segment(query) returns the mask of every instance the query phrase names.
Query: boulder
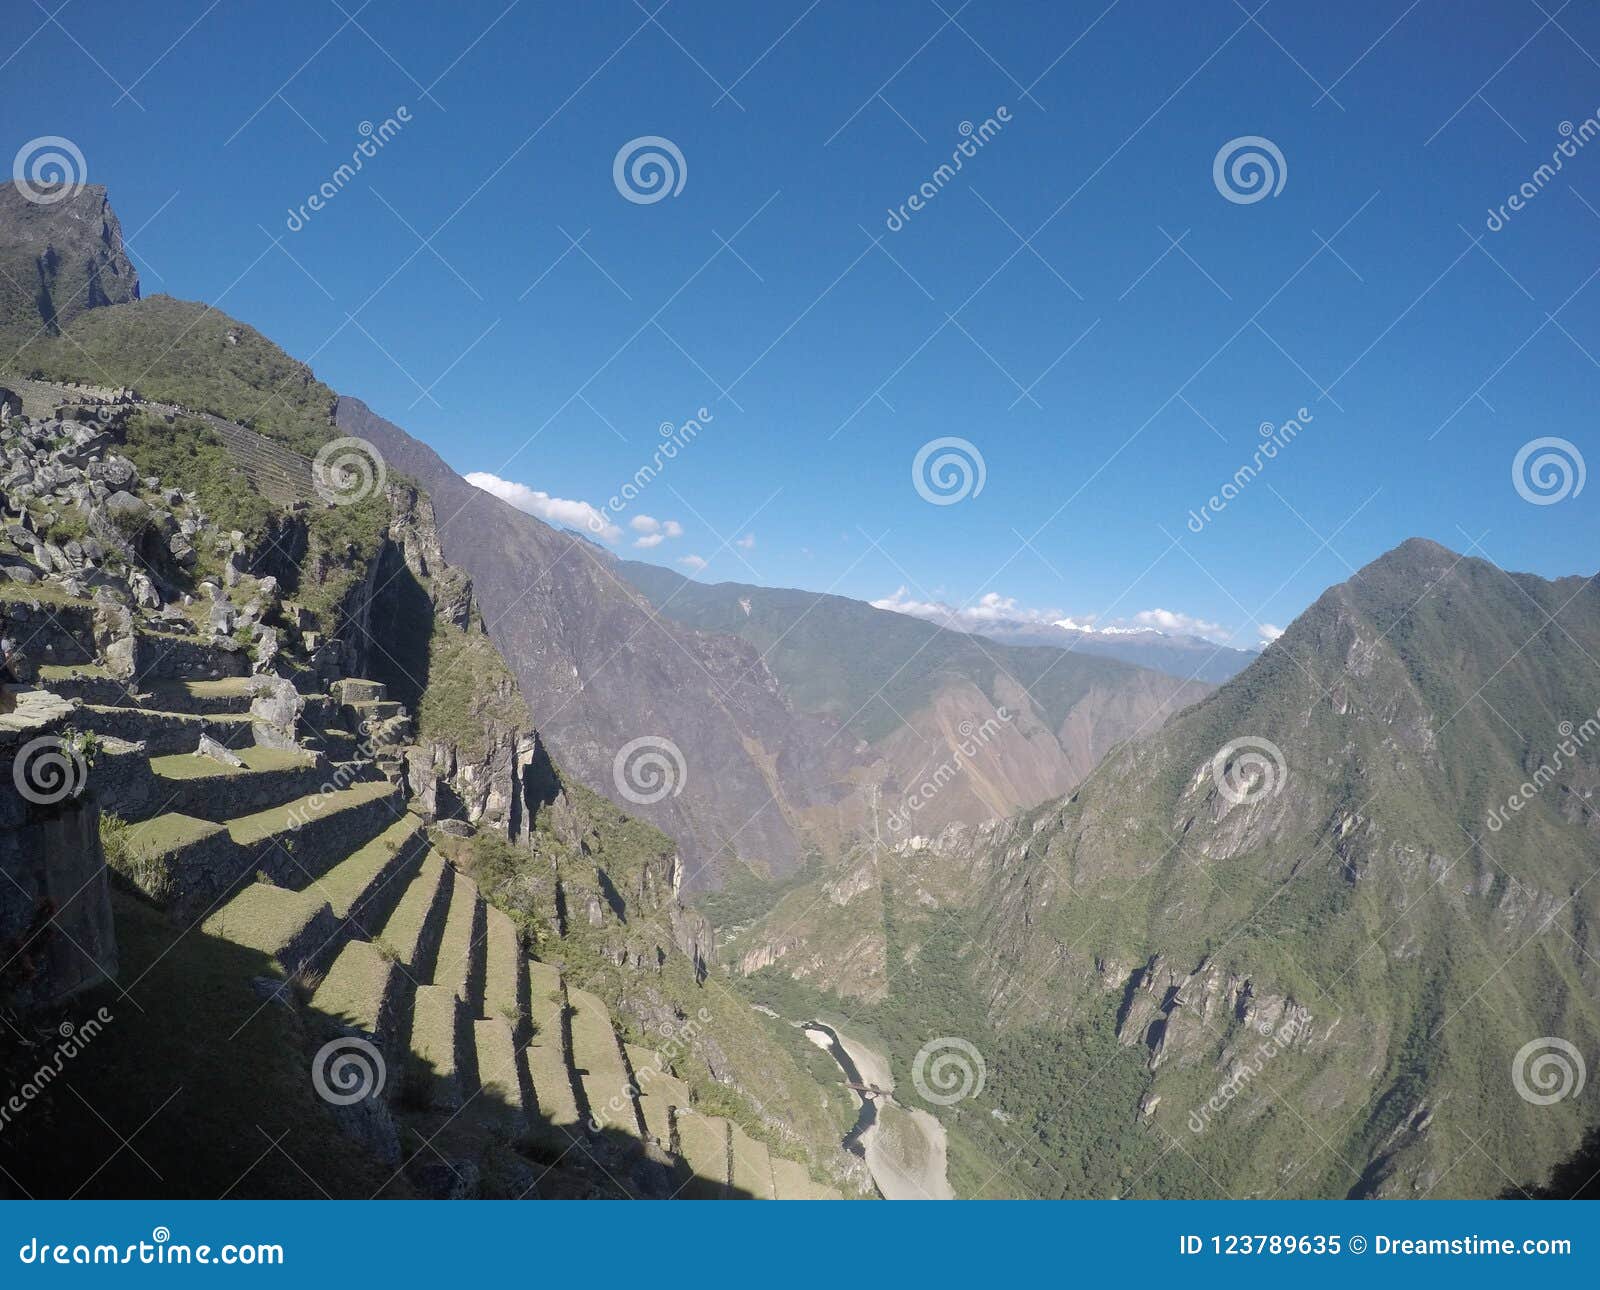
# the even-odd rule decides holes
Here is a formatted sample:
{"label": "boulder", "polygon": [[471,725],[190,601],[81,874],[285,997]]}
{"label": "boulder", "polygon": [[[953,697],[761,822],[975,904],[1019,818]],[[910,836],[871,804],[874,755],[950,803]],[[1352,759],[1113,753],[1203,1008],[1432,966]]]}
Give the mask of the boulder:
{"label": "boulder", "polygon": [[296,732],[305,701],[289,680],[274,676],[258,676],[252,684],[252,699],[250,711],[256,744],[281,749],[297,748]]}
{"label": "boulder", "polygon": [[244,767],[244,761],[236,754],[208,735],[202,735],[193,755],[206,757],[225,765],[235,768]]}

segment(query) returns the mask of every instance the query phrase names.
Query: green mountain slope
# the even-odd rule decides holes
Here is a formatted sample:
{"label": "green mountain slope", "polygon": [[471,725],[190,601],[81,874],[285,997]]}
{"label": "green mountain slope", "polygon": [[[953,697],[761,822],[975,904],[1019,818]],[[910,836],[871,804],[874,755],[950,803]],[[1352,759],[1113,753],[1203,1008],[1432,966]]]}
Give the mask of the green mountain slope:
{"label": "green mountain slope", "polygon": [[1544,1106],[1523,1098],[1512,1073],[1538,1093],[1539,1051],[1597,1053],[1600,1021],[1600,588],[1593,579],[1538,580],[1412,540],[1325,594],[1250,668],[1147,741],[1116,751],[1072,798],[992,828],[959,831],[864,859],[850,882],[831,874],[832,894],[853,893],[817,924],[828,949],[814,955],[800,892],[740,938],[735,952],[770,1001],[830,983],[815,963],[877,940],[889,984],[882,998],[846,1004],[892,1039],[899,1063],[937,1036],[963,1035],[990,1059],[982,1098],[949,1110],[958,1189],[983,1187],[986,1166],[1017,1156],[1022,1166],[1006,1174],[1022,1194],[1493,1196],[1515,1180],[1539,1183],[1600,1116],[1591,1086]]}

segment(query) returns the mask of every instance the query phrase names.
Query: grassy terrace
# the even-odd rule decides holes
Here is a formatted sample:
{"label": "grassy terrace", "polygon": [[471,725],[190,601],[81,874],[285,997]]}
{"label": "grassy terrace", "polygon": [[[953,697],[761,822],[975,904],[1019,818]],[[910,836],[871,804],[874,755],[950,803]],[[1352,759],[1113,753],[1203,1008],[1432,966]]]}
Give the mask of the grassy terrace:
{"label": "grassy terrace", "polygon": [[681,1193],[684,1197],[720,1197],[728,1180],[728,1122],[718,1117],[709,1117],[681,1110],[677,1116],[677,1128],[681,1154],[696,1177]]}
{"label": "grassy terrace", "polygon": [[522,1113],[522,1098],[511,1029],[502,1019],[492,1018],[472,1022],[473,1038],[476,1050],[479,1083],[482,1090],[471,1105],[480,1117],[520,1117]]}
{"label": "grassy terrace", "polygon": [[766,1145],[752,1138],[736,1124],[730,1124],[730,1141],[732,1165],[732,1185],[736,1198],[772,1199],[772,1186],[771,1156]]}
{"label": "grassy terrace", "polygon": [[342,1025],[351,1026],[371,1034],[377,1034],[382,1020],[383,1003],[388,993],[396,966],[375,946],[367,942],[351,941],[344,946],[325,978],[313,995],[311,1005]]}
{"label": "grassy terrace", "polygon": [[690,1103],[689,1091],[686,1085],[661,1069],[659,1053],[630,1044],[625,1047],[641,1095],[640,1102],[647,1131],[661,1143],[668,1144],[671,1138],[670,1106],[687,1107]]}
{"label": "grassy terrace", "polygon": [[251,745],[231,750],[246,764],[243,768],[232,767],[208,757],[187,753],[173,754],[151,758],[150,767],[155,774],[171,780],[190,780],[214,778],[230,778],[255,773],[295,769],[313,764],[313,759],[302,753]]}
{"label": "grassy terrace", "polygon": [[617,1041],[606,1007],[597,996],[581,989],[569,989],[568,996],[571,1007],[572,1062],[580,1072],[591,1110],[597,1117],[603,1114],[625,1129],[633,1124],[629,1091],[631,1086],[618,1049]]}
{"label": "grassy terrace", "polygon": [[468,998],[475,937],[478,933],[477,911],[481,902],[476,885],[464,876],[452,873],[451,897],[434,974],[434,982],[450,989],[466,1003]]}
{"label": "grassy terrace", "polygon": [[441,985],[422,985],[417,988],[413,1010],[410,1047],[416,1091],[433,1107],[458,1103],[462,1094],[458,1064],[458,1027],[460,1020],[460,1002],[452,991]]}
{"label": "grassy terrace", "polygon": [[101,664],[45,664],[39,666],[37,670],[40,684],[46,688],[53,682],[68,680],[80,677],[111,679],[111,674],[108,668]]}
{"label": "grassy terrace", "polygon": [[450,871],[438,854],[428,853],[417,873],[407,885],[401,899],[385,924],[382,933],[382,939],[395,953],[399,962],[412,969],[416,968],[420,954],[422,938],[428,916],[436,901],[441,885],[449,880]]}
{"label": "grassy terrace", "polygon": [[805,1167],[797,1162],[782,1157],[772,1156],[771,1161],[775,1198],[781,1200],[795,1200],[814,1199],[818,1190]]}
{"label": "grassy terrace", "polygon": [[275,957],[315,919],[325,903],[321,896],[311,891],[299,892],[281,889],[266,883],[254,883],[248,886],[205,922],[204,929],[209,933]]}
{"label": "grassy terrace", "polygon": [[128,827],[128,841],[135,850],[147,856],[167,854],[211,837],[223,831],[222,825],[176,813],[169,813]]}
{"label": "grassy terrace", "polygon": [[385,781],[357,784],[329,795],[313,794],[257,813],[230,821],[227,827],[234,841],[242,846],[256,845],[284,832],[290,831],[294,820],[307,822],[326,817],[335,812],[352,809],[397,793],[395,788]]}
{"label": "grassy terrace", "polygon": [[[414,837],[421,827],[421,820],[408,812],[386,830],[322,877],[314,886],[318,894],[329,902],[335,915],[342,919],[348,916],[352,908],[406,844]],[[396,877],[390,881],[398,883],[400,879]]]}
{"label": "grassy terrace", "polygon": [[578,1125],[580,1118],[572,1088],[567,1056],[563,1046],[559,972],[548,964],[527,959],[523,965],[527,975],[534,1034],[526,1054],[541,1118],[557,1130],[556,1139],[565,1145],[567,1135],[559,1131]]}
{"label": "grassy terrace", "polygon": [[519,967],[521,953],[517,931],[510,917],[497,908],[487,908],[486,956],[487,960],[485,1014],[503,1020],[510,1026],[518,1025],[525,1012],[521,999],[521,985],[525,978]]}

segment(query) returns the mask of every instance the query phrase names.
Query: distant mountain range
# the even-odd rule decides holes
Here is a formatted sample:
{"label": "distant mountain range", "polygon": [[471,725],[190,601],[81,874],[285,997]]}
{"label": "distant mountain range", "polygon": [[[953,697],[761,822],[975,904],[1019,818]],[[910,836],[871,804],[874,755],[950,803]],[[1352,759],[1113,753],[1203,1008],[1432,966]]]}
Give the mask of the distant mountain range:
{"label": "distant mountain range", "polygon": [[1044,646],[1116,659],[1185,679],[1220,684],[1244,669],[1257,657],[1259,651],[1238,649],[1192,635],[1171,633],[1148,627],[1084,627],[1065,621],[1035,621],[999,619],[972,620],[934,606],[911,609],[889,602],[874,602],[882,607],[922,617],[953,630],[970,632],[1006,644]]}
{"label": "distant mountain range", "polygon": [[[919,825],[993,819],[1068,790],[1119,740],[1154,730],[1170,713],[1204,696],[1208,687],[1104,658],[996,645],[844,598],[750,587],[707,588],[656,566],[620,561],[578,534],[559,530],[468,483],[429,448],[355,399],[343,398],[336,417],[342,430],[374,442],[393,467],[417,479],[434,499],[445,556],[471,574],[493,635],[534,706],[534,719],[568,772],[676,838],[689,888],[714,888],[748,867],[766,878],[789,875],[817,848],[829,854],[861,834],[949,758],[968,732],[987,728],[1005,754],[991,777],[966,781],[930,805]],[[677,791],[652,802],[628,802],[618,787],[614,763],[620,749],[639,738],[665,738],[681,752],[685,771]]]}

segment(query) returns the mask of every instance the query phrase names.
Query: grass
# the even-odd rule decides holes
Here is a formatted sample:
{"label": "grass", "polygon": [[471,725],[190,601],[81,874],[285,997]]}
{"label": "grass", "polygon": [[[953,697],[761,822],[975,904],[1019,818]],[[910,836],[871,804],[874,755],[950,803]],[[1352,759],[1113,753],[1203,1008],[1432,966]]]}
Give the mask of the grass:
{"label": "grass", "polygon": [[170,780],[189,780],[236,777],[256,773],[292,770],[313,765],[312,759],[305,754],[285,749],[275,749],[258,746],[230,749],[245,762],[244,768],[236,768],[210,758],[189,753],[172,754],[151,758],[150,765],[153,773]]}
{"label": "grass", "polygon": [[433,1104],[440,1102],[440,1085],[457,1078],[457,1029],[460,1012],[459,1002],[453,992],[443,985],[424,985],[417,988],[413,1009],[410,1048],[412,1067],[426,1088],[426,1102]]}
{"label": "grass", "polygon": [[332,869],[317,882],[316,889],[330,904],[336,917],[344,918],[385,869],[421,828],[421,820],[407,813],[381,834]]}
{"label": "grass", "polygon": [[509,1016],[519,1022],[523,1014],[520,992],[524,976],[520,970],[521,948],[517,929],[511,918],[497,908],[488,908],[487,913],[486,959],[486,1014],[493,1016]]}
{"label": "grass", "polygon": [[133,848],[149,857],[168,854],[215,836],[223,831],[222,825],[176,813],[168,813],[127,827],[127,841]]}
{"label": "grass", "polygon": [[736,1123],[730,1126],[730,1146],[732,1161],[732,1187],[735,1197],[767,1199],[772,1197],[772,1175],[770,1154],[765,1144],[752,1138]]}
{"label": "grass", "polygon": [[718,1117],[709,1117],[696,1113],[680,1113],[676,1119],[681,1155],[700,1182],[684,1189],[683,1196],[719,1194],[728,1179],[728,1122]]}
{"label": "grass", "polygon": [[332,419],[336,397],[305,365],[293,359],[256,330],[202,304],[158,294],[136,302],[91,310],[70,321],[61,339],[42,338],[24,349],[14,366],[38,371],[44,379],[132,385],[147,399],[178,404],[232,419],[310,457],[334,435]]}
{"label": "grass", "polygon": [[[630,1083],[619,1053],[608,1010],[598,997],[584,990],[569,988],[568,997],[571,1008],[572,1062],[580,1072],[591,1110],[598,1114],[620,1096],[623,1106],[628,1106],[627,1095]],[[611,1117],[625,1130],[634,1124],[632,1114],[615,1115]]]}
{"label": "grass", "polygon": [[383,928],[383,939],[393,947],[400,962],[413,969],[417,965],[421,939],[429,912],[434,904],[439,885],[449,878],[448,868],[438,856],[430,853],[423,861],[418,872],[407,885],[399,901]]}
{"label": "grass", "polygon": [[253,846],[284,833],[293,832],[295,819],[310,823],[338,812],[355,809],[395,794],[395,788],[385,781],[355,784],[348,788],[328,794],[310,794],[293,801],[229,821],[226,827],[234,841],[241,846]]}
{"label": "grass", "polygon": [[508,1112],[518,1115],[522,1112],[522,1098],[511,1031],[504,1021],[496,1018],[474,1020],[472,1026],[479,1078],[482,1091],[471,1105],[481,1117],[486,1111],[497,1118]]}
{"label": "grass", "polygon": [[207,932],[274,957],[312,922],[326,905],[325,900],[314,891],[293,891],[258,882],[247,886],[203,924]]}
{"label": "grass", "polygon": [[344,946],[311,999],[312,1006],[340,1024],[374,1034],[379,1030],[382,1006],[388,991],[393,973],[399,970],[371,944],[352,940]]}
{"label": "grass", "polygon": [[434,974],[435,982],[451,989],[463,1000],[467,999],[474,944],[478,891],[476,885],[460,874],[454,874],[450,901]]}
{"label": "grass", "polygon": [[435,621],[429,648],[427,684],[417,711],[419,738],[456,745],[464,759],[477,760],[483,757],[498,734],[513,729],[525,729],[530,719],[527,709],[501,656],[486,636]]}

